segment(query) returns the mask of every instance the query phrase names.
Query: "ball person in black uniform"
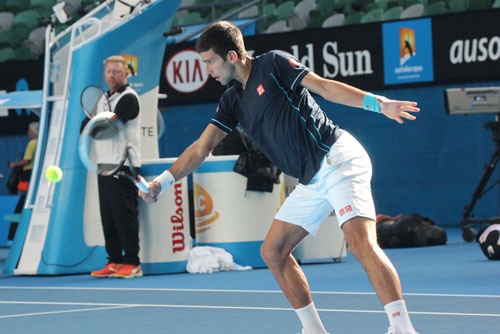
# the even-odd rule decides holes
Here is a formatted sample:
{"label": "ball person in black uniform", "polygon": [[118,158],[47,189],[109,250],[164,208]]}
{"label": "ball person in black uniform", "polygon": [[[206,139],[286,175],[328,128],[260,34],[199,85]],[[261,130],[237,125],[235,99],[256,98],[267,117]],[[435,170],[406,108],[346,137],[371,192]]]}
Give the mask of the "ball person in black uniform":
{"label": "ball person in black uniform", "polygon": [[[92,272],[91,275],[95,277],[112,277],[131,278],[143,276],[139,258],[139,228],[137,206],[137,189],[133,182],[123,174],[130,173],[127,161],[125,166],[116,174],[112,176],[98,176],[99,201],[101,217],[104,234],[106,251],[108,255],[108,263],[104,268]],[[105,61],[105,79],[110,89],[106,93],[108,97],[110,106],[106,106],[102,101],[98,105],[98,113],[110,110],[117,114],[119,119],[124,123],[126,136],[131,147],[130,154],[133,166],[139,169],[140,165],[140,154],[139,150],[140,134],[139,114],[140,110],[139,95],[127,84],[128,66],[126,60],[121,56],[110,56]],[[113,151],[113,144],[108,147],[97,147],[99,159],[116,155]],[[107,161],[97,161],[97,163],[104,163]]]}
{"label": "ball person in black uniform", "polygon": [[405,119],[414,120],[415,116],[409,113],[419,111],[415,102],[393,100],[372,94],[342,83],[320,77],[301,64],[288,53],[281,51],[271,51],[255,58],[248,57],[240,30],[229,22],[221,21],[210,25],[197,40],[196,48],[206,66],[206,72],[223,85],[236,81],[222,96],[215,115],[198,140],[187,148],[171,168],[152,181],[148,194],[140,193],[147,202],[156,202],[159,194],[181,178],[189,174],[201,164],[219,142],[239,124],[260,150],[283,172],[299,179],[299,184],[286,200],[276,216],[261,248],[261,254],[302,323],[304,334],[326,333],[313,302],[305,275],[291,253],[301,240],[310,233],[314,234],[322,221],[334,210],[351,251],[363,265],[377,294],[385,307],[390,323],[388,334],[416,334],[406,308],[398,275],[393,265],[377,244],[375,222],[375,212],[370,185],[372,169],[370,159],[360,144],[346,131],[335,125],[319,107],[310,93],[315,93],[332,102],[365,109],[380,113],[400,123]]}

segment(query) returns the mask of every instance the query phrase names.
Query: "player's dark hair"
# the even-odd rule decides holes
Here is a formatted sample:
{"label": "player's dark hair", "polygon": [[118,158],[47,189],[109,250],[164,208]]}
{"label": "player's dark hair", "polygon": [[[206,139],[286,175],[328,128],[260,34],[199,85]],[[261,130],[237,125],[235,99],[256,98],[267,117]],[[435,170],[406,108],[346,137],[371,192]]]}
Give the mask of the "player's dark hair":
{"label": "player's dark hair", "polygon": [[205,52],[211,49],[225,60],[228,52],[233,49],[240,58],[246,57],[247,53],[245,47],[242,34],[238,27],[227,21],[219,21],[212,24],[206,28],[197,40],[195,47],[198,52]]}

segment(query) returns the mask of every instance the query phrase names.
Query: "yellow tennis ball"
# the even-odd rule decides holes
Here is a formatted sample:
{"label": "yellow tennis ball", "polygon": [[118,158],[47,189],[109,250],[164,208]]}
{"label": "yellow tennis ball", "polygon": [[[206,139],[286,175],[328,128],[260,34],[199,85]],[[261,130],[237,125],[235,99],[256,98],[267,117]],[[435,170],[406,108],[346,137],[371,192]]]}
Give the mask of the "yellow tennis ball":
{"label": "yellow tennis ball", "polygon": [[45,175],[47,179],[48,180],[55,183],[60,181],[63,175],[63,173],[61,169],[57,166],[52,166],[54,165],[47,167]]}

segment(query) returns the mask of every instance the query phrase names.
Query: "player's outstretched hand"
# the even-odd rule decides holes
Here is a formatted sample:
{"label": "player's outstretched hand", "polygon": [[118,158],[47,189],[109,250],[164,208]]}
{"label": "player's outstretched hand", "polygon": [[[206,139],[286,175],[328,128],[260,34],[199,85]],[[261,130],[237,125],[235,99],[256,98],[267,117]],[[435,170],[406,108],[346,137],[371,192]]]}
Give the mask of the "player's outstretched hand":
{"label": "player's outstretched hand", "polygon": [[410,113],[418,112],[421,110],[417,107],[417,102],[406,101],[392,100],[382,96],[378,96],[377,99],[380,105],[380,109],[382,113],[387,117],[396,121],[401,124],[404,123],[403,118],[410,120],[414,120],[417,118]]}
{"label": "player's outstretched hand", "polygon": [[152,204],[157,202],[158,201],[158,197],[161,191],[161,186],[158,182],[154,181],[149,183],[149,192],[145,193],[140,190],[139,189],[139,194],[143,199],[145,201],[149,204]]}

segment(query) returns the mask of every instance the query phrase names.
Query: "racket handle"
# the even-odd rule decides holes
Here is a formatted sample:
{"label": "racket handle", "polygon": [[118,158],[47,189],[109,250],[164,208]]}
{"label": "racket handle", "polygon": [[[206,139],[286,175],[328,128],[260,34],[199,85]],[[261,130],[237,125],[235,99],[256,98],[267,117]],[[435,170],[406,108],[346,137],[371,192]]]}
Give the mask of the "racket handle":
{"label": "racket handle", "polygon": [[136,180],[134,181],[136,186],[144,193],[148,193],[149,191],[149,183],[140,175],[138,175]]}

